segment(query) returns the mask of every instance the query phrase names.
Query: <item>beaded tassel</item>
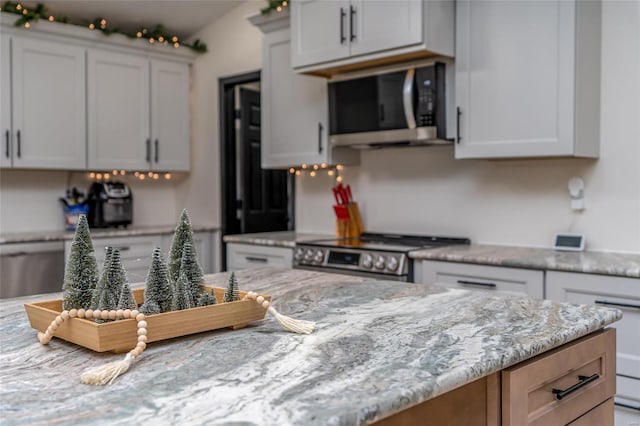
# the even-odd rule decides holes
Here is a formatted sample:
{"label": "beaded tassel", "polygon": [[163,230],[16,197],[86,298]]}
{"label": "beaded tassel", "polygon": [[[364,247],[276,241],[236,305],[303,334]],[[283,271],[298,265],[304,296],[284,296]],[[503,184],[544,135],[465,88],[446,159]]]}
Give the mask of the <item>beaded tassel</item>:
{"label": "beaded tassel", "polygon": [[123,360],[109,363],[99,367],[85,371],[81,376],[81,381],[86,384],[101,385],[110,384],[120,375],[125,373],[128,369],[132,360],[140,356],[146,347],[147,337],[147,324],[145,315],[136,310],[98,310],[73,309],[62,311],[51,323],[44,333],[38,332],[38,339],[42,345],[46,345],[50,342],[57,328],[66,320],[70,318],[78,318],[111,320],[120,319],[136,319],[138,328],[137,333],[138,335],[136,347],[129,352]]}
{"label": "beaded tassel", "polygon": [[315,322],[301,320],[297,320],[279,313],[270,304],[270,302],[263,297],[254,292],[251,291],[246,294],[244,299],[250,299],[254,300],[275,317],[275,318],[282,327],[290,331],[301,334],[309,334],[313,332],[315,327]]}

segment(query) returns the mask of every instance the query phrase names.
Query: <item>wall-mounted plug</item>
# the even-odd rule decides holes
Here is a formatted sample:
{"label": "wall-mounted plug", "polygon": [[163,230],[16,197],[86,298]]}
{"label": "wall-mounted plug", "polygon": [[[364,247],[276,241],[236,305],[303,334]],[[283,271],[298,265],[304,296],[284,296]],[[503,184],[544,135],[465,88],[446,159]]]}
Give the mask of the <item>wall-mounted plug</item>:
{"label": "wall-mounted plug", "polygon": [[568,184],[568,189],[570,194],[571,200],[571,209],[575,211],[581,211],[586,209],[585,197],[584,190],[584,182],[582,178],[576,177],[571,177]]}

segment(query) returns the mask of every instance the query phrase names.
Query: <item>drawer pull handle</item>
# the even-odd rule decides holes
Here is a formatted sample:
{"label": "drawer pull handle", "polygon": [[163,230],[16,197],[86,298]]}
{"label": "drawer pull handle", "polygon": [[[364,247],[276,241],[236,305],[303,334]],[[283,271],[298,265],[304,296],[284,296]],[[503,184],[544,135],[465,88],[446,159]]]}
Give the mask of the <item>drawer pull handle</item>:
{"label": "drawer pull handle", "polygon": [[612,302],[604,300],[597,300],[593,303],[603,305],[607,305],[619,307],[624,307],[636,309],[640,309],[640,305],[630,304],[626,303]]}
{"label": "drawer pull handle", "polygon": [[477,286],[485,287],[487,288],[494,289],[498,286],[494,283],[491,283],[479,282],[464,280],[457,280],[457,283],[462,285]]}
{"label": "drawer pull handle", "polygon": [[116,248],[122,252],[128,251],[132,248],[128,246],[124,246],[126,247],[113,247]]}
{"label": "drawer pull handle", "polygon": [[640,406],[634,406],[634,405],[617,402],[614,402],[614,405],[617,406],[638,411],[640,411]]}
{"label": "drawer pull handle", "polygon": [[556,399],[561,400],[568,395],[574,392],[592,382],[596,380],[600,377],[596,372],[594,375],[588,376],[579,375],[578,377],[580,381],[565,390],[553,389],[552,388],[552,392],[556,395]]}
{"label": "drawer pull handle", "polygon": [[252,262],[267,263],[268,259],[264,257],[245,256],[245,258],[248,262]]}

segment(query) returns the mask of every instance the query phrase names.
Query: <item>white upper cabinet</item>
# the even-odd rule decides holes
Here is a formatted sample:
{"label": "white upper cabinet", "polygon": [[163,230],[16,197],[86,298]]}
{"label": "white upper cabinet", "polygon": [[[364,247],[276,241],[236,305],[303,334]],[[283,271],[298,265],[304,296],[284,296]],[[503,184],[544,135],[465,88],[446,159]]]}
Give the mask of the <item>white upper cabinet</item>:
{"label": "white upper cabinet", "polygon": [[263,64],[261,78],[261,164],[263,168],[285,168],[307,164],[353,164],[359,162],[359,153],[353,150],[331,148],[328,139],[328,90],[327,81],[323,78],[295,73],[290,64],[291,50],[288,16],[281,16],[252,18],[252,22],[265,32],[263,40]]}
{"label": "white upper cabinet", "polygon": [[133,170],[143,170],[149,168],[151,159],[149,60],[138,56],[91,49],[88,53],[88,121],[89,135],[88,142],[89,150],[88,165],[89,169],[106,170],[116,169]]}
{"label": "white upper cabinet", "polygon": [[[20,168],[74,169],[84,169],[86,165],[86,131],[85,52],[83,48],[35,39],[18,37],[11,38],[12,135],[12,166]],[[7,107],[5,98],[6,82],[3,70],[3,116]],[[4,140],[6,144],[6,132],[8,125],[3,118]],[[6,162],[6,145],[5,148],[3,166]],[[3,69],[6,57],[3,52]],[[3,46],[8,37],[3,36]]]}
{"label": "white upper cabinet", "polygon": [[291,63],[293,67],[344,58],[350,56],[348,29],[349,9],[350,5],[348,0],[301,0],[291,2],[292,42],[291,48],[292,52]]}
{"label": "white upper cabinet", "polygon": [[458,135],[455,148],[456,158],[485,158],[571,156],[597,157],[599,140],[600,78],[600,1],[583,2],[574,0],[501,2],[476,0],[457,2],[456,31],[456,103],[458,107]]}
{"label": "white upper cabinet", "polygon": [[0,168],[11,167],[12,163],[12,138],[11,115],[11,64],[10,37],[0,34],[0,129],[2,141],[0,159]]}
{"label": "white upper cabinet", "polygon": [[190,163],[189,98],[189,64],[155,60],[151,60],[151,114],[152,138],[153,142],[151,164],[152,169],[159,170],[188,171]]}
{"label": "white upper cabinet", "polygon": [[427,0],[292,0],[291,5],[291,16],[292,66],[300,72],[331,73],[335,70],[352,69],[371,63],[379,64],[439,55],[452,57],[454,53],[454,2],[450,0],[433,1]]}

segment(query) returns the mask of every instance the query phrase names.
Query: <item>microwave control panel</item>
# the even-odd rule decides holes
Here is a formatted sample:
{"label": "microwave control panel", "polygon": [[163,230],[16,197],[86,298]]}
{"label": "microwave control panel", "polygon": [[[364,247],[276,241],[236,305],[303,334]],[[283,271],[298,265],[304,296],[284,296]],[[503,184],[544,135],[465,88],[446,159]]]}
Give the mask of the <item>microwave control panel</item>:
{"label": "microwave control panel", "polygon": [[417,88],[418,102],[418,106],[416,112],[416,124],[421,127],[426,126],[435,126],[439,125],[445,110],[444,105],[445,94],[444,91],[445,65],[442,63],[436,63],[431,66],[416,68],[416,74],[415,79]]}

